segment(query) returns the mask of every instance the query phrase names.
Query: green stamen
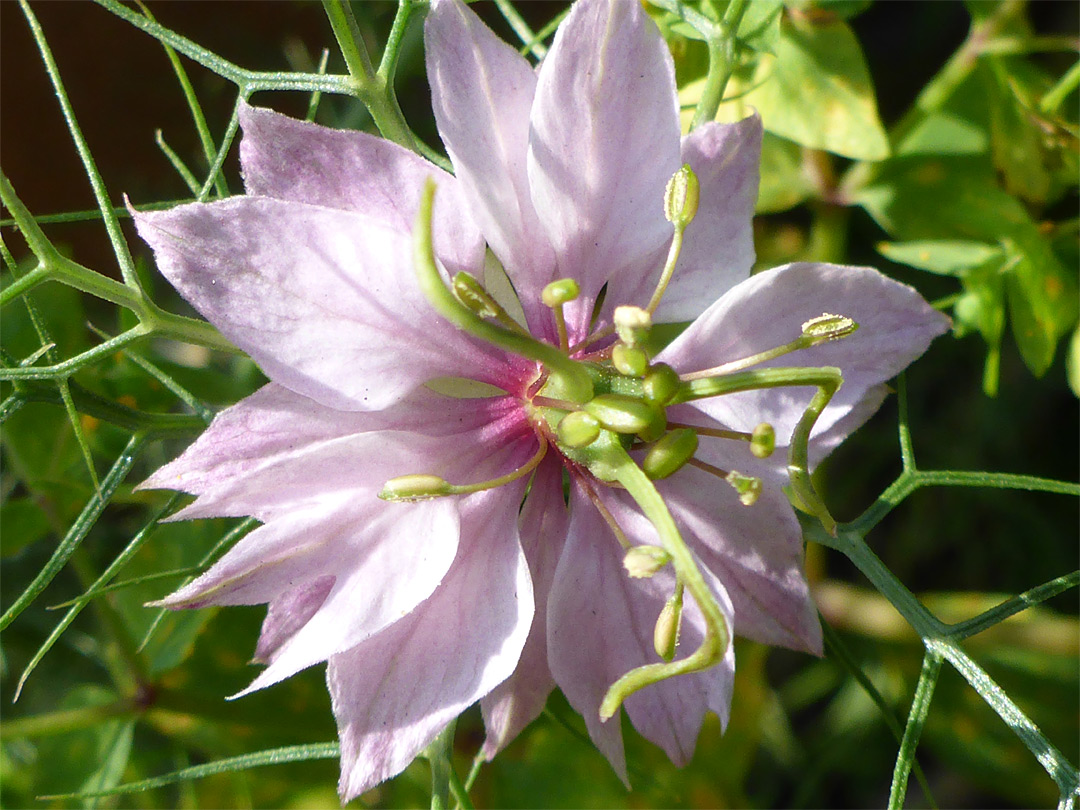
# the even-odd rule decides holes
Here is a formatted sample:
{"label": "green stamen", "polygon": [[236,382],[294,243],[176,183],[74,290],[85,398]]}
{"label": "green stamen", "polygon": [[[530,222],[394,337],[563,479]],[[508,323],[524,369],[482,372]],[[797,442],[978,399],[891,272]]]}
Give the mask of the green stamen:
{"label": "green stamen", "polygon": [[569,346],[564,313],[564,305],[578,298],[580,294],[580,287],[574,279],[560,279],[547,284],[542,293],[542,300],[544,304],[553,310],[561,349],[564,353],[569,354]]}
{"label": "green stamen", "polygon": [[386,482],[378,497],[384,500],[399,502],[404,501],[417,501],[452,495],[463,495],[498,488],[531,473],[545,456],[548,449],[548,442],[543,436],[539,436],[539,448],[532,458],[522,466],[509,473],[493,479],[466,485],[453,485],[438,476],[427,474],[414,474],[396,477]]}

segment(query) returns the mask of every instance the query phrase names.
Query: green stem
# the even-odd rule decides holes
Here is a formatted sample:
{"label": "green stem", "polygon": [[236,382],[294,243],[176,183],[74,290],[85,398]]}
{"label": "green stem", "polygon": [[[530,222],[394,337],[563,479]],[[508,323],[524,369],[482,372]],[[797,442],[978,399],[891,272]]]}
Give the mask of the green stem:
{"label": "green stem", "polygon": [[698,103],[691,126],[691,130],[715,119],[723,94],[737,61],[737,49],[736,34],[747,5],[746,0],[731,0],[718,27],[717,35],[707,37],[709,65],[701,97]]}
{"label": "green stem", "polygon": [[414,259],[420,287],[431,304],[440,315],[463,330],[483,340],[520,356],[541,362],[561,384],[560,397],[578,403],[583,403],[591,399],[593,392],[592,380],[582,366],[561,353],[557,347],[536,340],[532,337],[483,320],[459,301],[452,293],[436,265],[432,241],[432,215],[436,183],[429,178],[424,188],[414,229]]}
{"label": "green stem", "polygon": [[1042,98],[1039,103],[1040,112],[1049,115],[1054,115],[1065,100],[1080,84],[1080,60],[1070,68],[1054,86]]}
{"label": "green stem", "polygon": [[690,592],[701,610],[707,628],[700,647],[688,657],[675,661],[645,665],[634,669],[622,676],[610,687],[601,704],[599,713],[602,721],[612,717],[626,698],[646,686],[677,675],[699,671],[722,662],[731,642],[731,633],[727,621],[688,547],[683,540],[666,504],[653,483],[624,450],[616,468],[616,480],[624,487],[656,529],[664,548],[670,555],[678,579]]}
{"label": "green stem", "polygon": [[506,21],[521,41],[524,47],[538,60],[543,59],[547,52],[547,48],[538,39],[537,35],[533,32],[528,24],[521,16],[510,0],[495,0],[496,5]]}
{"label": "green stem", "polygon": [[958,641],[977,634],[1028,608],[1039,604],[1065,591],[1080,585],[1080,569],[1050,581],[1011,598],[973,618],[950,626],[948,632],[948,637]]}
{"label": "green stem", "polygon": [[451,721],[447,725],[425,749],[424,754],[430,765],[432,782],[431,805],[431,810],[449,810],[450,804],[453,743],[456,724],[456,719]]}
{"label": "green stem", "polygon": [[62,113],[90,183],[125,284],[142,298],[142,292],[136,275],[134,262],[120,228],[118,220],[112,213],[112,207],[102,178],[97,168],[73,111],[50,48],[38,21],[25,0],[19,0],[61,107]]}
{"label": "green stem", "polygon": [[908,716],[908,720],[898,753],[892,781],[888,806],[889,810],[902,810],[904,803],[909,776],[915,759],[915,751],[928,715],[931,701],[943,659],[939,654],[928,649],[924,658],[922,670]]}
{"label": "green stem", "polygon": [[4,718],[4,735],[9,739],[17,739],[49,736],[92,728],[110,719],[132,713],[137,709],[134,701],[128,697],[106,704],[51,712],[19,718]]}

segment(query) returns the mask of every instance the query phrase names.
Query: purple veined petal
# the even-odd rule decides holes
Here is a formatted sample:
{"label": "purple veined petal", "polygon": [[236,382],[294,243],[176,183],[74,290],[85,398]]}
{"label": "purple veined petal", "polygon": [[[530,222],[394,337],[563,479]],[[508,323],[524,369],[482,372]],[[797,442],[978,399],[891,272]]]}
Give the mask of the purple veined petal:
{"label": "purple veined petal", "polygon": [[569,517],[563,497],[562,466],[558,459],[548,458],[538,468],[529,493],[523,505],[519,521],[522,548],[528,562],[534,590],[535,612],[532,625],[518,664],[513,674],[481,701],[487,735],[482,752],[489,761],[539,715],[555,685],[547,660],[547,614],[548,596],[565,540]]}
{"label": "purple veined petal", "polygon": [[[602,724],[597,713],[603,697],[617,679],[635,667],[660,661],[653,648],[654,625],[664,604],[674,591],[674,577],[668,568],[649,579],[630,579],[622,565],[623,550],[591,501],[576,485],[571,493],[571,525],[548,603],[549,659],[555,679],[571,704],[583,715],[591,737],[625,783],[627,778],[621,733],[616,717]],[[706,710],[715,711],[726,724],[734,675],[734,656],[730,646],[723,662],[706,671],[677,677],[646,687],[628,698],[624,706],[638,732],[663,748],[675,764],[688,762]],[[620,525],[632,539],[651,531],[651,524],[605,489],[598,495],[616,511]],[[700,613],[687,593],[684,608],[681,656],[699,645],[704,628]],[[722,585],[705,568],[704,573],[722,609],[730,616],[731,608]]]}
{"label": "purple veined petal", "polygon": [[[682,161],[690,164],[700,182],[700,199],[697,214],[684,233],[684,242],[674,275],[656,312],[656,322],[691,321],[728,290],[748,277],[755,258],[752,221],[758,190],[762,129],[761,118],[756,114],[735,123],[708,123],[682,139]],[[642,300],[647,302],[652,293],[652,288],[643,291]]]}
{"label": "purple veined petal", "polygon": [[507,678],[515,669],[532,620],[533,600],[528,565],[518,541],[516,517],[524,485],[510,485],[468,497],[462,504],[462,533],[459,553],[439,588],[417,609],[381,633],[354,648],[331,657],[326,673],[341,744],[341,776],[339,790],[343,803],[402,771],[451,719]]}
{"label": "purple veined petal", "polygon": [[516,288],[528,317],[535,322],[538,315],[549,315],[538,298],[544,286],[553,279],[554,255],[532,203],[526,169],[530,113],[536,86],[536,75],[524,57],[494,34],[471,10],[458,0],[441,0],[433,3],[425,24],[426,59],[436,121],[465,198],[491,249],[503,265]]}
{"label": "purple veined petal", "polygon": [[559,276],[577,279],[583,295],[565,308],[572,342],[585,336],[596,295],[606,282],[608,308],[625,303],[626,293],[637,290],[646,274],[656,278],[673,231],[662,210],[666,185],[680,164],[678,107],[672,59],[663,40],[639,3],[614,0],[579,0],[559,29],[550,52],[540,67],[529,142],[528,170],[534,204],[556,253]]}
{"label": "purple veined petal", "polygon": [[483,263],[484,240],[468,213],[469,209],[456,179],[406,148],[385,139],[357,131],[338,130],[291,118],[272,111],[242,103],[238,114],[243,133],[239,151],[247,194],[356,212],[408,234],[413,229],[424,183],[429,176],[438,181],[440,205],[435,208],[432,227],[435,253],[451,272],[465,271],[477,274]]}
{"label": "purple veined petal", "polygon": [[321,547],[311,561],[310,570],[322,576],[331,571],[336,579],[320,606],[303,625],[275,648],[269,665],[235,698],[272,685],[304,669],[350,649],[397,622],[430,597],[444,579],[460,547],[458,505],[454,499],[444,498],[416,503],[389,503],[377,501],[355,511],[353,518],[330,543]]}
{"label": "purple veined petal", "polygon": [[[656,358],[683,373],[706,369],[788,343],[800,336],[802,323],[826,313],[850,317],[861,325],[858,331],[847,337],[780,357],[759,366],[840,367],[845,382],[817,423],[812,437],[820,436],[833,446],[838,442],[837,428],[855,429],[854,412],[862,420],[873,413],[861,402],[868,397],[871,404],[881,402],[880,384],[896,375],[923,353],[933,339],[948,330],[949,320],[929,306],[913,288],[892,280],[871,268],[809,263],[796,263],[760,273],[734,287],[696,320]],[[815,391],[812,387],[784,387],[731,394],[693,402],[692,406],[736,430],[750,430],[764,420],[775,427],[778,447],[785,446]]]}
{"label": "purple veined petal", "polygon": [[153,247],[160,270],[191,304],[238,346],[248,352],[272,380],[328,406],[344,410],[376,410],[388,406],[435,376],[466,376],[496,385],[519,385],[523,367],[512,358],[472,339],[436,314],[419,289],[413,268],[411,236],[358,214],[271,199],[243,197],[210,204],[190,204],[162,212],[134,214],[140,236]]}
{"label": "purple veined petal", "polygon": [[334,411],[272,384],[222,413],[185,453],[153,474],[141,487],[175,489],[199,495],[196,501],[169,519],[254,515],[263,521],[299,509],[315,508],[342,495],[358,501],[373,500],[389,478],[418,473],[441,475],[452,483],[467,484],[498,477],[524,464],[538,448],[535,435],[517,401],[508,397],[473,400],[443,397],[425,389],[378,413],[341,413],[341,427],[334,425]]}
{"label": "purple veined petal", "polygon": [[[696,457],[722,468],[760,477],[764,488],[752,506],[742,505],[733,486],[708,473],[688,465],[669,478],[656,483],[683,536],[704,565],[723,583],[732,604],[735,631],[738,635],[769,644],[821,655],[821,631],[817,613],[805,576],[802,532],[782,486],[786,483],[783,454],[766,460],[754,459],[739,442],[702,437]],[[615,498],[626,504],[627,499],[620,495]]]}
{"label": "purple veined petal", "polygon": [[452,563],[458,547],[459,523],[457,504],[448,498],[412,504],[392,504],[376,500],[360,504],[340,498],[332,508],[301,510],[276,519],[246,536],[204,575],[156,604],[172,608],[195,608],[209,605],[272,604],[255,656],[270,664],[241,695],[269,685],[351,647],[400,619],[433,593]]}
{"label": "purple veined petal", "polygon": [[335,574],[326,574],[283,593],[269,603],[268,612],[261,629],[253,661],[265,664],[271,662],[282,645],[301,629],[322,605],[337,579]]}

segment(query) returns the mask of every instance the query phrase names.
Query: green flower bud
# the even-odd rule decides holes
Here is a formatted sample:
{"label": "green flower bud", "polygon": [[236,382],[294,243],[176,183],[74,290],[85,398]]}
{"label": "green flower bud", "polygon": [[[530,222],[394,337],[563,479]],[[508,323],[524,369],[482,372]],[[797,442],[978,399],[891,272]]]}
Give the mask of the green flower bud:
{"label": "green flower bud", "polygon": [[657,619],[654,629],[654,648],[658,656],[665,661],[670,661],[674,658],[680,635],[682,599],[674,596],[665,603],[665,604]]}
{"label": "green flower bud", "polygon": [[698,447],[698,437],[694,430],[687,428],[670,431],[652,447],[646,455],[642,463],[643,470],[650,479],[657,480],[668,477],[683,467],[695,453]]}
{"label": "green flower bud", "polygon": [[635,434],[648,428],[655,422],[659,409],[645,401],[621,394],[601,394],[583,405],[583,410],[594,417],[603,427],[616,433]]}
{"label": "green flower bud", "polygon": [[384,500],[393,501],[417,501],[430,499],[449,494],[451,485],[441,477],[428,474],[412,474],[393,478],[386,482],[378,497]]}
{"label": "green flower bud", "polygon": [[668,182],[665,193],[664,210],[666,218],[678,228],[685,228],[694,218],[698,208],[700,188],[698,179],[688,163],[679,168]]}
{"label": "green flower bud", "polygon": [[826,313],[802,324],[802,334],[814,340],[813,345],[845,337],[855,332],[860,327],[854,320],[846,316],[836,315]]}
{"label": "green flower bud", "polygon": [[760,495],[762,490],[762,480],[756,477],[749,476],[733,471],[728,474],[725,480],[732,485],[738,494],[740,500],[744,505],[749,506],[754,504]]}
{"label": "green flower bud", "polygon": [[614,310],[613,317],[615,328],[621,342],[629,346],[635,346],[645,341],[652,326],[652,318],[649,312],[639,307],[633,306],[619,306]]}
{"label": "green flower bud", "polygon": [[600,425],[594,417],[583,411],[575,411],[568,414],[560,420],[556,429],[558,436],[559,443],[565,447],[578,448],[589,445],[598,437],[600,430]]}
{"label": "green flower bud", "polygon": [[653,364],[645,376],[642,384],[644,397],[649,401],[661,406],[668,404],[678,391],[680,384],[679,376],[671,367],[663,363]]}
{"label": "green flower bud", "polygon": [[775,432],[773,426],[764,422],[757,425],[751,433],[751,437],[750,448],[753,455],[758,458],[767,458],[772,454],[775,448]]}
{"label": "green flower bud", "polygon": [[621,375],[636,377],[642,376],[648,368],[648,357],[644,350],[619,343],[612,348],[612,361],[615,368]]}
{"label": "green flower bud", "polygon": [[633,578],[650,578],[670,562],[671,558],[669,553],[661,547],[649,545],[639,545],[628,550],[624,557],[623,564],[629,576]]}
{"label": "green flower bud", "polygon": [[554,308],[577,299],[580,294],[580,288],[578,282],[572,279],[567,278],[557,280],[547,284],[542,293],[542,301],[548,308]]}

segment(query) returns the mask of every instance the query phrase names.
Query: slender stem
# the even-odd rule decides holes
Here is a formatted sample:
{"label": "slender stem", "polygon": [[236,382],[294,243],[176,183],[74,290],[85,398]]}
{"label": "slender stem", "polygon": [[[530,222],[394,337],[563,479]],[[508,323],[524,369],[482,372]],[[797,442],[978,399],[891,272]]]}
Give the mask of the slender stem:
{"label": "slender stem", "polygon": [[323,7],[351,76],[358,85],[365,88],[371,87],[375,79],[375,73],[363,37],[349,3],[342,0],[323,0]]}
{"label": "slender stem", "polygon": [[524,47],[538,60],[543,59],[546,55],[547,49],[518,12],[510,0],[495,0],[496,5],[504,18],[521,41]]}
{"label": "slender stem", "polygon": [[1080,60],[1070,68],[1054,86],[1042,98],[1039,103],[1040,112],[1049,115],[1054,115],[1065,100],[1080,84]]}
{"label": "slender stem", "polygon": [[736,65],[737,57],[736,34],[747,5],[746,0],[731,0],[720,23],[718,36],[707,36],[709,59],[709,65],[701,97],[698,103],[691,126],[691,130],[715,119],[725,88]]}
{"label": "slender stem", "polygon": [[928,649],[923,660],[923,666],[909,713],[904,735],[899,749],[895,766],[888,805],[889,810],[902,810],[911,769],[915,759],[915,751],[928,715],[931,701],[943,660],[941,655]]}
{"label": "slender stem", "polygon": [[432,810],[449,810],[450,804],[453,742],[456,724],[456,719],[450,721],[425,750],[424,755],[430,764],[432,785],[431,806]]}
{"label": "slender stem", "polygon": [[382,56],[378,70],[378,75],[388,83],[392,83],[396,70],[406,30],[417,4],[415,0],[398,0],[398,8]]}
{"label": "slender stem", "polygon": [[136,275],[134,262],[116,217],[112,213],[112,208],[104,183],[82,133],[67,95],[56,64],[38,21],[25,0],[20,0],[20,4],[28,23],[61,107],[62,113],[90,183],[125,284],[142,298],[142,292]]}
{"label": "slender stem", "polygon": [[468,333],[520,356],[538,361],[546,366],[551,376],[558,378],[562,385],[561,396],[578,404],[591,400],[593,389],[592,381],[583,366],[571,360],[556,347],[481,319],[453,295],[436,266],[432,242],[432,214],[436,183],[429,178],[423,192],[414,230],[414,253],[416,269],[421,288],[430,303],[440,315]]}
{"label": "slender stem", "polygon": [[973,618],[953,625],[948,630],[948,636],[954,640],[961,640],[977,634],[1030,607],[1034,606],[1063,592],[1080,585],[1080,569],[1050,581],[1011,598]]}

